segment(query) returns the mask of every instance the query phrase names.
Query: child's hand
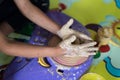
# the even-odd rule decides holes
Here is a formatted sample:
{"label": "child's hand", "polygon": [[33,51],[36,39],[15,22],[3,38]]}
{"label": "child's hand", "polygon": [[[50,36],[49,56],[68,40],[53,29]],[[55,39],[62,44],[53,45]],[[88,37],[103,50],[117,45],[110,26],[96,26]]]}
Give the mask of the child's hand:
{"label": "child's hand", "polygon": [[96,42],[92,42],[80,44],[75,44],[77,45],[71,43],[74,42],[76,40],[76,36],[72,35],[72,36],[62,41],[59,45],[61,48],[67,50],[65,52],[65,56],[74,57],[75,56],[79,56],[88,57],[90,55],[95,55],[96,53],[94,52],[98,50],[98,48],[93,46],[97,45],[96,44]]}
{"label": "child's hand", "polygon": [[64,40],[65,39],[71,36],[72,35],[74,35],[78,37],[78,38],[82,38],[88,40],[93,40],[91,38],[84,34],[78,31],[71,29],[70,28],[70,27],[73,23],[73,19],[71,19],[64,25],[63,26],[58,32],[57,31],[58,36]]}

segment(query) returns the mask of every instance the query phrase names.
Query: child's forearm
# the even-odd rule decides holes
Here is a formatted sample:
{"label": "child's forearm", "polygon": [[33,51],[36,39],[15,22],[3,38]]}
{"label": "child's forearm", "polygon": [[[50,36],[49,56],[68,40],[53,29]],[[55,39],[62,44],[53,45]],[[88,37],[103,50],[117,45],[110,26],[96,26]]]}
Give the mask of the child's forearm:
{"label": "child's forearm", "polygon": [[28,44],[23,43],[19,42],[9,41],[4,47],[3,49],[5,50],[2,50],[3,52],[9,55],[15,56],[30,57],[47,57],[47,56],[51,57],[55,56],[62,55],[63,51],[61,48],[57,47],[44,47]]}
{"label": "child's forearm", "polygon": [[16,4],[22,13],[29,19],[38,25],[53,33],[56,34],[57,34],[57,32],[60,28],[60,26],[58,25],[48,17],[39,9],[30,2],[30,0],[14,0]]}

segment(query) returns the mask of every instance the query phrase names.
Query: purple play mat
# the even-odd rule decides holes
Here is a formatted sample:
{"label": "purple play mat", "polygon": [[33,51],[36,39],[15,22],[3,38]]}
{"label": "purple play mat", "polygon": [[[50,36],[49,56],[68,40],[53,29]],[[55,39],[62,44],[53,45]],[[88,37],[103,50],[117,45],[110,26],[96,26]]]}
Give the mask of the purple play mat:
{"label": "purple play mat", "polygon": [[[49,57],[44,58],[43,60],[44,62],[42,63],[46,62],[44,63],[50,66],[43,66],[43,65],[38,63],[38,58],[27,59],[22,57],[16,57],[8,67],[5,72],[4,76],[4,80],[77,80],[87,71],[91,64],[92,60],[92,56],[88,58],[88,60],[81,64],[81,65],[73,67],[65,67],[67,66],[62,67],[58,67],[59,64],[57,64]],[[39,26],[35,26],[35,30],[34,30],[30,40],[29,43],[31,44],[38,45],[42,45],[44,46],[48,44],[48,40],[51,38],[52,34],[49,32],[43,29],[38,27]],[[65,24],[70,18],[70,17],[62,13],[54,11],[50,12],[47,15],[57,23],[61,25],[61,26]],[[89,35],[89,34],[85,28],[86,27],[83,27],[80,23],[75,20],[72,26],[71,27],[71,28],[82,32],[88,35]]]}

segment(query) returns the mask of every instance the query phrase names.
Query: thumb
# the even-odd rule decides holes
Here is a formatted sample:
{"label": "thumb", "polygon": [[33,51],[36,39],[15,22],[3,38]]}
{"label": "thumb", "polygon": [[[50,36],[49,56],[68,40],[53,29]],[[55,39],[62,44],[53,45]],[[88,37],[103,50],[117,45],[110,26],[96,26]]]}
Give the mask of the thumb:
{"label": "thumb", "polygon": [[75,41],[76,37],[77,36],[73,35],[72,36],[64,40],[60,43],[59,44],[60,47],[64,49],[69,49],[67,48],[72,47],[70,46],[73,41]]}
{"label": "thumb", "polygon": [[65,40],[65,43],[70,45],[70,44],[76,40],[76,36],[74,35],[71,36]]}
{"label": "thumb", "polygon": [[69,27],[73,24],[74,20],[71,18],[67,23],[63,25],[64,30],[65,29],[69,29]]}

